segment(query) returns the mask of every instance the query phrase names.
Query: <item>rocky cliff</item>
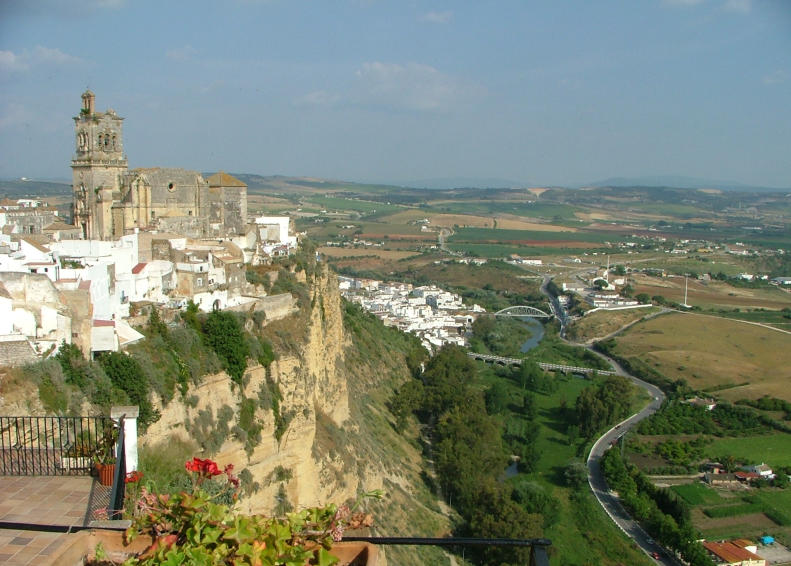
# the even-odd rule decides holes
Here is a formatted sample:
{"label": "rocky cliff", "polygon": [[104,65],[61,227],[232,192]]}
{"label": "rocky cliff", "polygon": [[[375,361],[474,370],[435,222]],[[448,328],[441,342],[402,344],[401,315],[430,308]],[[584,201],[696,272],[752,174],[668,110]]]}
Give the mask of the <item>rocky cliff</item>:
{"label": "rocky cliff", "polygon": [[[238,470],[247,469],[258,486],[258,490],[242,501],[248,512],[272,512],[278,502],[278,493],[283,485],[291,505],[297,507],[347,499],[354,496],[359,489],[374,489],[382,486],[382,477],[376,472],[355,466],[348,469],[340,451],[325,453],[316,449],[316,433],[324,434],[322,427],[340,431],[349,420],[349,386],[344,367],[345,350],[350,341],[344,336],[341,302],[335,277],[324,268],[307,280],[311,304],[302,315],[297,315],[300,334],[306,338],[294,352],[278,352],[278,358],[267,368],[256,366],[248,368],[243,388],[237,387],[225,373],[208,376],[199,386],[191,388],[184,401],[175,400],[160,409],[161,417],[146,433],[141,444],[160,444],[178,435],[186,440],[196,438],[199,428],[214,427],[230,431],[214,457],[223,464],[232,462]],[[244,399],[255,400],[255,423],[260,425],[260,442],[244,444],[232,433],[239,418]],[[276,417],[269,401],[260,402],[274,386],[282,397],[279,403],[280,418],[288,422],[278,441],[276,437]]]}

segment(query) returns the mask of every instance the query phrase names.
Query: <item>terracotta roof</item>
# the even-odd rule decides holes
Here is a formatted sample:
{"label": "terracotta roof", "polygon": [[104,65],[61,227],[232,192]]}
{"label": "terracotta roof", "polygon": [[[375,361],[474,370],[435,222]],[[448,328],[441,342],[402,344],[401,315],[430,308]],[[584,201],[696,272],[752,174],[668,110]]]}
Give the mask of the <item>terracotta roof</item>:
{"label": "terracotta roof", "polygon": [[143,262],[136,264],[132,269],[132,273],[135,274],[139,274],[147,264]]}
{"label": "terracotta roof", "polygon": [[52,251],[30,238],[20,238],[20,241],[24,241],[38,250],[45,253],[49,253]]}
{"label": "terracotta roof", "polygon": [[66,222],[56,221],[43,228],[43,230],[47,231],[64,230],[75,230],[79,228],[77,226],[66,224]]}
{"label": "terracotta roof", "polygon": [[708,541],[703,543],[703,546],[709,551],[725,562],[730,563],[739,563],[746,560],[762,560],[761,557],[738,546],[731,541],[719,542]]}
{"label": "terracotta roof", "polygon": [[93,322],[93,327],[114,327],[115,325],[115,321],[109,320],[101,320],[95,319],[91,322]]}
{"label": "terracotta roof", "polygon": [[79,284],[79,289],[88,290],[90,290],[91,284],[91,280],[81,280]]}
{"label": "terracotta roof", "polygon": [[221,171],[207,178],[210,187],[247,187],[247,185],[238,179],[222,171]]}
{"label": "terracotta roof", "polygon": [[746,479],[746,480],[759,478],[760,476],[758,473],[752,472],[736,471],[738,472],[734,472],[734,476],[740,479]]}

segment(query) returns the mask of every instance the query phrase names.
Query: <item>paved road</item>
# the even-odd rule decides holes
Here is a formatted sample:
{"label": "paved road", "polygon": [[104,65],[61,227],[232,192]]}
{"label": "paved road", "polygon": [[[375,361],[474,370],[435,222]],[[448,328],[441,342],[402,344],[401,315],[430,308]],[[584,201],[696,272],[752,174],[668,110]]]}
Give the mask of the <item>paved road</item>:
{"label": "paved road", "polygon": [[657,387],[633,376],[627,372],[615,360],[596,352],[610,362],[618,374],[625,377],[650,394],[652,400],[645,408],[613,427],[598,439],[591,449],[587,462],[589,473],[589,484],[594,495],[607,513],[620,529],[633,539],[640,548],[650,556],[654,553],[658,553],[660,559],[653,559],[656,563],[668,566],[676,566],[680,564],[658,544],[653,541],[637,522],[633,520],[620,503],[617,497],[611,494],[609,490],[600,467],[600,459],[606,450],[615,443],[632,427],[658,410],[661,406],[665,398],[664,393]]}
{"label": "paved road", "polygon": [[[653,541],[637,522],[633,520],[620,503],[617,497],[611,494],[600,467],[600,459],[606,450],[615,443],[629,430],[642,420],[648,417],[659,409],[665,399],[665,395],[658,387],[639,379],[625,371],[623,367],[613,359],[594,350],[585,344],[584,347],[607,360],[613,367],[618,375],[624,376],[651,396],[651,402],[639,412],[611,428],[595,442],[588,457],[587,463],[589,484],[594,495],[607,513],[620,529],[625,532],[649,557],[656,553],[660,558],[651,558],[658,564],[669,566],[679,566],[679,562],[659,545]],[[555,297],[548,292],[547,287],[550,277],[545,277],[540,289],[552,301],[561,322],[561,339],[568,342],[565,338],[565,329],[567,321],[567,315]]]}

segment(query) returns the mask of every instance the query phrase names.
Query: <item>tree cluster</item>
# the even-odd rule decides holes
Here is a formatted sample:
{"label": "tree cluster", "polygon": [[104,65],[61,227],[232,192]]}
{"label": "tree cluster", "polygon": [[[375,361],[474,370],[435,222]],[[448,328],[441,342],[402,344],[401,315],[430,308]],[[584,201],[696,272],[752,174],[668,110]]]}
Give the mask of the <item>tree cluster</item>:
{"label": "tree cluster", "polygon": [[[429,360],[419,378],[410,380],[396,393],[391,402],[391,408],[402,424],[413,413],[432,430],[432,445],[436,471],[443,494],[465,520],[458,533],[467,536],[506,538],[528,538],[541,535],[541,515],[530,513],[515,500],[511,485],[498,481],[509,461],[502,441],[503,432],[500,420],[487,411],[487,401],[492,411],[500,410],[506,402],[502,391],[492,390],[487,395],[469,386],[477,368],[462,348],[446,345]],[[527,563],[527,549],[490,547],[479,551],[479,557],[487,563]],[[532,411],[529,400],[526,411]]]}
{"label": "tree cluster", "polygon": [[575,407],[580,433],[587,438],[591,438],[599,431],[606,427],[615,423],[629,415],[629,411],[633,396],[633,386],[626,378],[616,375],[607,377],[599,386],[585,388],[577,398]]}
{"label": "tree cluster", "polygon": [[610,488],[618,492],[621,502],[646,529],[653,536],[663,545],[679,552],[685,562],[692,566],[715,566],[705,550],[697,541],[699,537],[691,523],[689,507],[669,490],[657,487],[634,466],[625,463],[617,450],[608,450],[601,459],[600,465]]}

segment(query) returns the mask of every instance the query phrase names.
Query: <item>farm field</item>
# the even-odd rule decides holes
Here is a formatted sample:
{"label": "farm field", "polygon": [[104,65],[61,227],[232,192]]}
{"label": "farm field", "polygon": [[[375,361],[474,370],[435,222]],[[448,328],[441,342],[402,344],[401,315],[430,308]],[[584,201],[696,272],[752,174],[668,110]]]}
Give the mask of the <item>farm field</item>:
{"label": "farm field", "polygon": [[578,230],[552,231],[498,229],[476,228],[460,228],[452,237],[452,241],[457,242],[465,241],[474,242],[497,242],[525,244],[529,243],[560,242],[564,242],[572,246],[578,242],[601,244],[612,239],[611,235],[592,232],[583,232]]}
{"label": "farm field", "polygon": [[732,401],[744,398],[757,398],[768,395],[791,401],[791,390],[787,387],[791,374],[791,335],[755,325],[707,315],[674,313],[658,316],[650,320],[636,324],[617,337],[615,351],[620,356],[639,359],[672,380],[682,379],[696,390],[717,389],[717,395]]}
{"label": "farm field", "polygon": [[741,487],[732,490],[709,487],[700,482],[670,487],[674,492],[691,506],[693,523],[705,538],[712,540],[735,538],[757,538],[765,534],[770,534],[787,543],[791,540],[791,516],[788,511],[791,507],[791,490],[783,490],[774,488],[748,489]]}
{"label": "farm field", "polygon": [[379,202],[348,198],[320,196],[312,195],[307,199],[312,203],[316,204],[328,210],[349,211],[356,212],[367,215],[374,214],[380,215],[391,214],[403,208],[395,205]]}
{"label": "farm field", "polygon": [[499,201],[487,200],[475,201],[469,200],[467,201],[434,201],[430,203],[433,209],[442,212],[447,212],[455,214],[491,216],[497,214],[506,214],[532,218],[544,218],[552,220],[574,220],[578,208],[563,204],[541,203],[533,201]]}
{"label": "farm field", "polygon": [[574,341],[588,343],[594,340],[599,339],[619,330],[628,325],[660,311],[658,307],[639,308],[613,311],[601,310],[588,313],[582,318],[574,322],[568,329],[568,337]]}
{"label": "farm field", "polygon": [[692,483],[673,486],[669,488],[689,504],[693,506],[700,505],[704,505],[708,506],[722,504],[729,501],[720,496],[719,492],[699,482]]}
{"label": "farm field", "polygon": [[[762,308],[776,310],[791,307],[791,294],[773,287],[756,289],[733,286],[721,281],[702,282],[691,278],[687,280],[688,304],[708,309]],[[673,302],[683,303],[685,282],[683,277],[678,276],[659,278],[636,273],[630,278],[636,294],[645,293],[651,296],[660,295]]]}
{"label": "farm field", "polygon": [[[764,462],[776,467],[791,466],[791,434],[778,433],[764,435],[714,439],[706,448],[704,453],[711,458],[715,459],[725,454],[731,455],[739,461],[748,461],[758,463]],[[791,500],[788,507],[791,509]]]}

